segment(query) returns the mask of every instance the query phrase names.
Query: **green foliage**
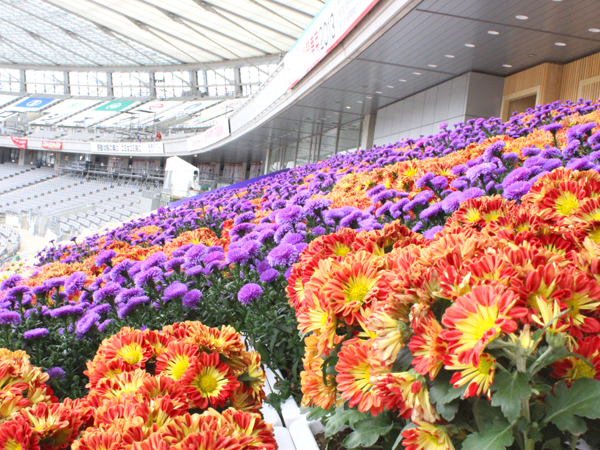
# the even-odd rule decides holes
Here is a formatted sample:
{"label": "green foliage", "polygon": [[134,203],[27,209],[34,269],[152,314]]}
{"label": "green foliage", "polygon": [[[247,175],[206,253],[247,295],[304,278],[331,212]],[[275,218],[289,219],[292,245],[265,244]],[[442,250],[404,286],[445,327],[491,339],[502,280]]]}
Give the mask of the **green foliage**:
{"label": "green foliage", "polygon": [[388,416],[384,414],[380,414],[380,415],[362,420],[353,425],[354,431],[347,436],[343,442],[343,445],[348,448],[356,448],[362,446],[368,447],[373,445],[383,436],[387,435],[394,428],[394,423],[390,420]]}
{"label": "green foliage", "polygon": [[486,428],[482,431],[470,434],[463,443],[462,450],[504,450],[513,444],[514,440],[514,436],[512,432],[513,425],[506,423],[500,423]]}
{"label": "green foliage", "polygon": [[490,402],[494,406],[500,406],[503,413],[510,423],[516,422],[521,413],[521,399],[526,399],[531,395],[532,389],[529,384],[530,378],[529,374],[521,372],[508,373],[504,372],[499,374],[494,381],[493,389],[495,391]]}
{"label": "green foliage", "polygon": [[554,393],[550,394],[546,399],[547,411],[543,423],[553,422],[561,431],[568,431],[575,435],[581,435],[587,430],[587,426],[583,418],[594,419],[600,419],[600,381],[593,379],[578,379],[573,382],[569,389],[565,383],[561,383],[556,386]]}

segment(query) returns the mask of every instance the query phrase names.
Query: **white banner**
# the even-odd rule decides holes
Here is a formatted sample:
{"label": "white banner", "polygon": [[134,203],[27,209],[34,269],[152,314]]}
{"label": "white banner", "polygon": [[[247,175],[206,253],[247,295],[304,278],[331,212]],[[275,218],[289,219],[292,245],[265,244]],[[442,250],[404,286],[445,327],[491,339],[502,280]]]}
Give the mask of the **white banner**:
{"label": "white banner", "polygon": [[228,117],[222,117],[218,119],[216,124],[201,134],[188,138],[187,145],[188,152],[203,149],[225,138],[230,135],[229,122]]}
{"label": "white banner", "polygon": [[288,89],[290,89],[301,79],[336,46],[373,7],[380,0],[329,0],[313,20],[292,48],[284,58],[284,69],[287,73]]}
{"label": "white banner", "polygon": [[93,153],[129,154],[164,154],[164,144],[159,142],[143,143],[136,142],[126,143],[106,143],[92,142],[90,150]]}

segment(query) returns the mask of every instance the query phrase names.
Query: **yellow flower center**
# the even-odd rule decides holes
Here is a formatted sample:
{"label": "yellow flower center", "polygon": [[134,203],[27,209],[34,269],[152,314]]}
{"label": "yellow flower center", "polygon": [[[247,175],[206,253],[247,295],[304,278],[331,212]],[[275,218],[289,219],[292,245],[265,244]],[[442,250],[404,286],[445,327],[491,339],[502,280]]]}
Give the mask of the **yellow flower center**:
{"label": "yellow flower center", "polygon": [[10,438],[9,438],[5,444],[4,447],[5,450],[22,450],[22,446],[14,440]]}
{"label": "yellow flower center", "polygon": [[483,214],[483,217],[487,224],[497,219],[502,216],[502,211],[496,210],[494,211],[493,211]]}
{"label": "yellow flower center", "polygon": [[489,375],[492,370],[493,370],[495,365],[495,361],[493,359],[486,355],[482,355],[480,359],[480,362],[478,366],[477,365],[477,370],[483,375]]}
{"label": "yellow flower center", "polygon": [[334,245],[333,252],[336,256],[340,256],[345,257],[351,250],[349,247],[344,244],[337,242]]}
{"label": "yellow flower center", "polygon": [[214,391],[218,387],[218,383],[216,378],[212,374],[207,372],[200,376],[198,383],[198,388],[204,393],[210,393]]}
{"label": "yellow flower center", "polygon": [[168,371],[170,375],[174,380],[178,380],[182,377],[189,366],[189,355],[177,355],[173,362],[171,362]]}
{"label": "yellow flower center", "polygon": [[484,317],[479,320],[473,327],[473,334],[477,340],[481,339],[487,331],[494,327],[495,323],[495,317]]}
{"label": "yellow flower center", "polygon": [[472,209],[468,209],[465,214],[465,221],[469,223],[473,223],[479,220],[480,220],[481,216],[478,210]]}
{"label": "yellow flower center", "polygon": [[572,211],[578,208],[579,202],[575,194],[571,192],[564,192],[556,199],[554,207],[557,213],[566,216],[570,215]]}
{"label": "yellow flower center", "polygon": [[417,169],[413,167],[410,168],[406,169],[404,172],[404,176],[407,177],[411,177],[417,174]]}
{"label": "yellow flower center", "polygon": [[366,296],[370,289],[369,283],[364,276],[359,278],[351,279],[344,291],[345,300],[349,303],[363,303]]}
{"label": "yellow flower center", "polygon": [[600,208],[598,208],[585,216],[585,219],[588,221],[600,220]]}
{"label": "yellow flower center", "polygon": [[530,228],[529,224],[525,223],[526,224],[521,224],[516,227],[516,230],[519,232],[526,231],[530,229]]}
{"label": "yellow flower center", "polygon": [[117,351],[117,355],[123,359],[129,364],[131,365],[139,363],[143,357],[143,352],[141,346],[137,343],[132,343],[122,347]]}
{"label": "yellow flower center", "polygon": [[588,236],[594,241],[595,244],[600,243],[600,228],[596,228],[590,232]]}
{"label": "yellow flower center", "polygon": [[591,367],[582,360],[573,358],[572,361],[573,366],[567,372],[565,376],[569,379],[573,380],[581,378],[594,378],[596,374],[595,369]]}
{"label": "yellow flower center", "polygon": [[327,312],[323,312],[321,315],[320,322],[321,327],[324,327],[328,320],[329,316]]}

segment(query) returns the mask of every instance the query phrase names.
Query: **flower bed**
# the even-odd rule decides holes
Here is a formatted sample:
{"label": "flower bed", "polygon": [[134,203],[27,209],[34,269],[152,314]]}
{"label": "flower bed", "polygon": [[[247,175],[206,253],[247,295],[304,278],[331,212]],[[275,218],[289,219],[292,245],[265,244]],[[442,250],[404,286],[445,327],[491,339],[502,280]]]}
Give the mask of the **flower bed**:
{"label": "flower bed", "polygon": [[[571,339],[562,344],[564,364],[578,352],[581,340],[597,336],[595,294],[580,304],[567,295],[595,280],[595,243],[598,239],[596,201],[600,155],[599,104],[590,102],[555,102],[515,116],[508,122],[478,119],[449,128],[445,123],[437,135],[344,155],[296,169],[238,190],[214,192],[177,209],[166,208],[102,234],[48,249],[39,255],[39,267],[27,276],[11,275],[0,284],[0,344],[12,350],[27,349],[34,364],[48,370],[58,366],[65,368],[65,380],[52,384],[60,398],[85,395],[85,364],[105,337],[126,326],[156,329],[180,321],[199,320],[209,326],[230,325],[243,334],[267,366],[277,373],[279,394],[268,398],[275,407],[290,394],[320,392],[305,403],[325,408],[314,413],[327,419],[328,433],[347,423],[358,431],[346,443],[359,446],[383,436],[395,442],[405,423],[396,420],[399,410],[405,421],[413,415],[422,428],[405,431],[407,441],[428,433],[458,444],[479,428],[452,428],[450,411],[476,400],[457,400],[465,392],[477,399],[491,393],[492,403],[478,403],[502,410],[493,425],[509,423],[511,436],[529,448],[536,431],[523,432],[524,402],[515,423],[514,407],[507,417],[494,395],[503,366],[509,374],[514,369],[499,354],[529,327],[535,345],[519,356],[519,371],[539,369],[532,359],[547,343],[548,329],[536,336],[539,321],[563,313],[554,323],[567,324]],[[503,310],[493,333],[478,327],[467,343],[453,330],[473,302]],[[414,341],[418,335],[436,353],[437,372],[424,372]],[[541,403],[554,394],[540,388],[538,375],[550,386],[555,382],[546,365],[526,381]],[[540,292],[551,311],[525,295],[510,283],[535,284],[540,277]],[[488,366],[487,382],[465,391],[468,379],[483,360]],[[552,274],[537,272],[548,265],[561,277],[554,285]],[[578,427],[570,430],[576,437],[584,433],[582,419],[574,420]],[[363,415],[366,410],[377,413],[374,424]],[[567,323],[567,311],[578,310],[573,323]],[[342,416],[330,415],[332,406],[339,406]],[[359,382],[352,379],[357,370],[362,370]],[[443,319],[449,311],[455,323]],[[534,405],[529,412],[539,421]],[[502,307],[489,305],[500,298]],[[407,388],[414,399],[407,403]]]}
{"label": "flower bed", "polygon": [[31,365],[25,352],[0,349],[0,366],[3,374],[0,415],[0,447],[4,449],[51,450],[70,448],[74,450],[137,449],[181,450],[186,449],[219,450],[276,449],[272,426],[264,423],[257,413],[264,398],[263,386],[265,377],[260,367],[260,358],[257,353],[245,351],[239,335],[232,329],[211,329],[198,322],[185,322],[169,326],[158,332],[125,328],[102,343],[93,360],[88,362],[89,393],[82,399],[58,401],[47,383],[50,377],[60,376],[57,370],[46,373]]}

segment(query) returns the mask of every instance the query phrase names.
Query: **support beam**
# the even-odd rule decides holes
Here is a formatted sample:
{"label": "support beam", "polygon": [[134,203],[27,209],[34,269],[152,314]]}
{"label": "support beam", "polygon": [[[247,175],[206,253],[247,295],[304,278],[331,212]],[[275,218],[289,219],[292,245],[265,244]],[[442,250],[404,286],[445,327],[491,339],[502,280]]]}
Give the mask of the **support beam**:
{"label": "support beam", "polygon": [[360,142],[360,149],[368,149],[372,148],[374,139],[375,128],[376,122],[376,113],[372,113],[365,116],[361,125],[362,125],[362,134]]}

